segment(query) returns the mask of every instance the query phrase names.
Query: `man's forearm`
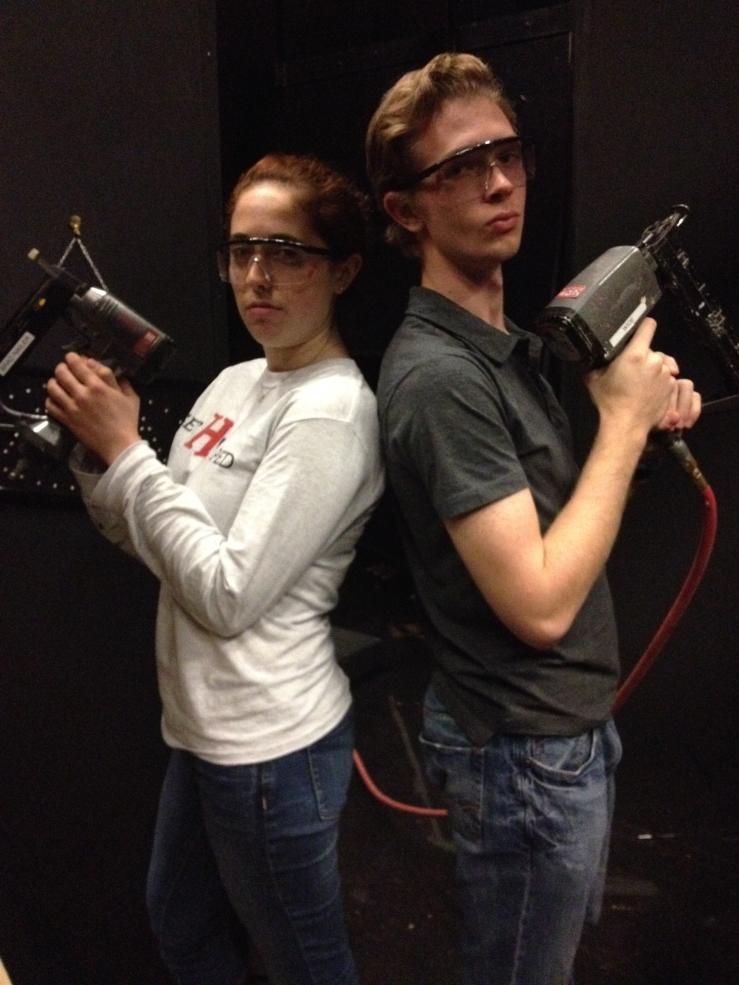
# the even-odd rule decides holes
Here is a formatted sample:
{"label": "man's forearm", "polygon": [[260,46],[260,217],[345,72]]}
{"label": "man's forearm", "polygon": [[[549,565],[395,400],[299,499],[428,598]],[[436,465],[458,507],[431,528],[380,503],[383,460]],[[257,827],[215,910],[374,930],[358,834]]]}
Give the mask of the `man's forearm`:
{"label": "man's forearm", "polygon": [[601,425],[572,496],[543,537],[543,561],[544,573],[554,600],[559,598],[565,621],[571,623],[608,559],[618,532],[634,472],[645,444],[645,437],[640,428],[620,432],[617,424],[606,422]]}

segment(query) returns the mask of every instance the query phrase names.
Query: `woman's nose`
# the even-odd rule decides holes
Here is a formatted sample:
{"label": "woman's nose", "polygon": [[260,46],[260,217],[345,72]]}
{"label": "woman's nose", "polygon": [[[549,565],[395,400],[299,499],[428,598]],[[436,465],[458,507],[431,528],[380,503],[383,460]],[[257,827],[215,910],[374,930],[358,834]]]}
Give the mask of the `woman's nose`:
{"label": "woman's nose", "polygon": [[245,281],[255,281],[258,283],[271,283],[271,277],[263,262],[262,258],[257,252],[250,258],[245,275]]}

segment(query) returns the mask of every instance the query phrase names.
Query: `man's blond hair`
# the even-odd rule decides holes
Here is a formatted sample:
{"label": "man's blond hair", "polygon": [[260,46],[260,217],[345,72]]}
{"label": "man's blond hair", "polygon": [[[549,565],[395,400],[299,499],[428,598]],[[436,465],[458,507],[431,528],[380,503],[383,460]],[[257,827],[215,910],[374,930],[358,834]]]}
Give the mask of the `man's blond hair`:
{"label": "man's blond hair", "polygon": [[[413,145],[447,100],[463,97],[486,96],[498,105],[515,129],[516,116],[497,79],[488,65],[476,56],[464,53],[442,53],[434,57],[423,67],[404,74],[384,95],[369,124],[365,144],[367,173],[380,207],[387,192],[403,188],[414,175],[415,168],[411,152]],[[415,241],[411,233],[392,221],[386,232],[386,239],[409,254],[415,254]]]}

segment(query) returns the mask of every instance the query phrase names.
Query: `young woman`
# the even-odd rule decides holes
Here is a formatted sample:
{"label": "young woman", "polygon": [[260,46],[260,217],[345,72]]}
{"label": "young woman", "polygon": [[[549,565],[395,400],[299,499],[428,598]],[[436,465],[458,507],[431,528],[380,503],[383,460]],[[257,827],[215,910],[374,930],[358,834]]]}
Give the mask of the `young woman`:
{"label": "young woman", "polygon": [[228,368],[207,388],[177,430],[166,467],[138,433],[138,398],[130,385],[93,360],[70,353],[49,382],[47,411],[72,430],[82,445],[72,462],[89,511],[105,536],[136,554],[161,581],[156,638],[163,737],[172,750],[160,804],[146,896],[163,959],[179,985],[241,985],[248,966],[244,937],[256,944],[273,985],[355,985],[358,979],[345,931],[336,856],[337,827],[350,776],[353,735],[348,682],[335,660],[328,618],[361,531],[383,488],[374,398],[339,336],[335,307],[360,268],[367,212],[363,196],[344,178],[314,159],[271,154],[240,177],[228,205],[228,239],[219,252],[220,275],[231,284],[241,317],[265,356]]}

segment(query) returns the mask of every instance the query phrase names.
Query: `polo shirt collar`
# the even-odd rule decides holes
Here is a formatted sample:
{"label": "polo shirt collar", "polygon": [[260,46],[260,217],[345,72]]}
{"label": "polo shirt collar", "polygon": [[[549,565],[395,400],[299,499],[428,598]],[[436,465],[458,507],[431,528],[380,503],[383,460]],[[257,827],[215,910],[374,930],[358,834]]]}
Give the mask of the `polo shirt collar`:
{"label": "polo shirt collar", "polygon": [[413,285],[410,291],[407,313],[427,321],[446,333],[462,339],[474,346],[499,365],[506,362],[516,347],[521,342],[534,359],[540,354],[541,341],[538,337],[522,330],[506,318],[507,333],[493,327],[446,297],[428,288]]}

